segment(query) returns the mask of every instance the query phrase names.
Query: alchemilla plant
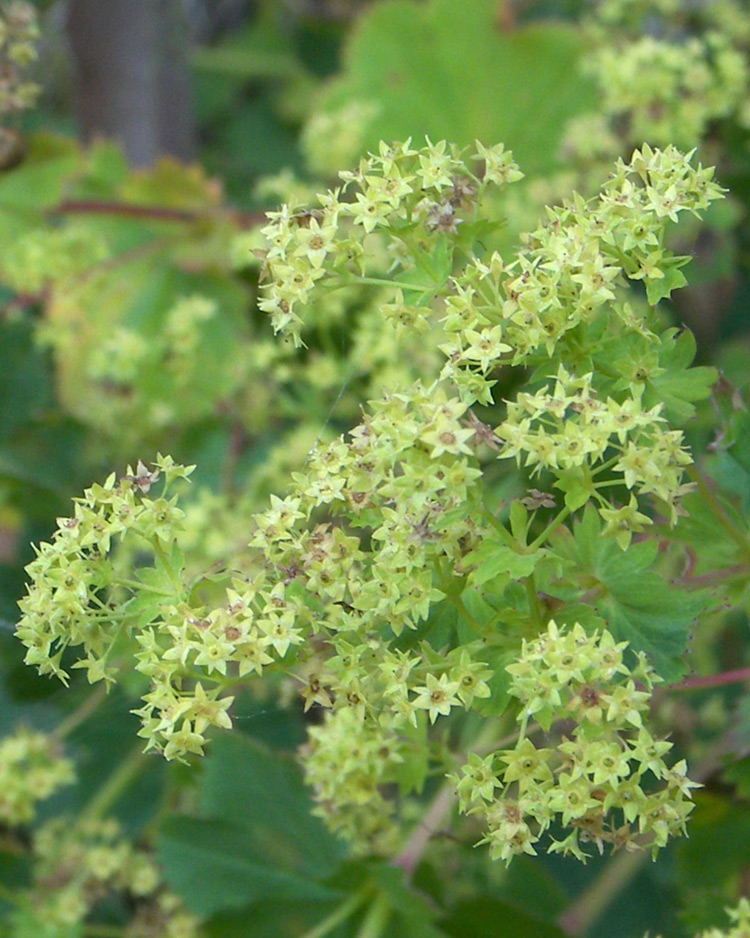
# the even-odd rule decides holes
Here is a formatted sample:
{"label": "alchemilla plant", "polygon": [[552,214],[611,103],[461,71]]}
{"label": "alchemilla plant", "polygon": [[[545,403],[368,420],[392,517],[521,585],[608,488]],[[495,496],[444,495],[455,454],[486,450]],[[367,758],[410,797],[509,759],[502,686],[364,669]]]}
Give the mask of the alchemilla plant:
{"label": "alchemilla plant", "polygon": [[[434,370],[369,402],[348,434],[315,445],[287,488],[256,516],[247,556],[201,575],[188,571],[181,543],[184,527],[180,487],[191,470],[164,456],[88,488],[27,569],[30,581],[17,630],[29,664],[66,682],[70,668],[84,668],[90,682],[120,683],[143,698],[136,708],[146,748],[180,760],[203,753],[211,727],[231,728],[233,701],[261,677],[283,697],[298,691],[305,710],[318,713],[299,755],[320,816],[358,852],[380,854],[411,870],[425,846],[413,822],[422,790],[442,778],[437,800],[445,817],[455,802],[467,818],[468,832],[502,862],[543,849],[585,859],[593,850],[657,851],[686,831],[696,784],[648,716],[655,685],[680,678],[691,624],[710,603],[704,595],[677,597],[669,580],[686,556],[680,522],[700,493],[728,531],[733,527],[695,470],[682,428],[717,377],[710,368],[692,368],[691,336],[666,325],[658,302],[685,283],[686,257],[673,254],[671,232],[683,214],[699,215],[724,191],[690,153],[644,146],[616,165],[597,196],[552,207],[511,258],[492,251],[498,195],[523,175],[503,145],[461,148],[429,142],[384,144],[312,205],[287,205],[268,215],[260,303],[277,331],[302,348],[308,319],[319,321],[332,294],[355,286],[382,318],[382,329],[395,346],[416,334],[435,349]],[[749,549],[733,529],[737,550]]]}

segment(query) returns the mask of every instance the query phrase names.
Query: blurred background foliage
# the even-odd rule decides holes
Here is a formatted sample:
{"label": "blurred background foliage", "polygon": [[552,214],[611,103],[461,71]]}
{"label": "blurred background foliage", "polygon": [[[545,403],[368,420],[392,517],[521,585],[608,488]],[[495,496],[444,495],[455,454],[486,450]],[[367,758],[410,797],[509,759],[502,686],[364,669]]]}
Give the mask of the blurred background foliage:
{"label": "blurred background foliage", "polygon": [[[310,814],[292,752],[304,739],[304,718],[282,686],[237,703],[237,733],[218,742],[200,767],[169,766],[132,755],[137,722],[119,691],[91,705],[91,689],[80,679],[65,692],[22,666],[22,651],[11,634],[31,542],[46,538],[71,497],[109,472],[162,452],[197,465],[187,509],[185,546],[189,564],[241,566],[252,515],[271,492],[281,492],[316,440],[344,431],[358,418],[359,404],[385,387],[435,372],[436,360],[419,336],[398,344],[382,339],[382,322],[371,315],[372,293],[352,288],[315,313],[302,350],[274,338],[255,305],[263,213],[283,198],[299,205],[382,139],[506,142],[528,177],[502,210],[508,221],[496,236],[498,246],[515,246],[545,205],[574,188],[590,193],[617,159],[653,131],[653,142],[697,146],[704,163],[718,163],[718,179],[732,191],[701,228],[696,222],[680,252],[693,254],[688,289],[664,312],[675,324],[690,323],[699,338],[699,359],[720,365],[724,392],[700,412],[690,431],[700,449],[714,443],[707,466],[728,495],[750,505],[749,431],[742,395],[748,384],[750,150],[747,114],[741,109],[748,88],[748,14],[740,3],[619,4],[628,14],[591,24],[589,3],[496,0],[39,0],[40,56],[31,76],[42,87],[36,106],[7,114],[0,158],[0,718],[7,733],[21,722],[52,733],[72,718],[64,742],[77,763],[78,780],[41,808],[40,819],[77,814],[102,790],[127,836],[156,844],[168,884],[204,922],[206,936],[321,935],[313,927],[336,910],[346,896],[378,884],[397,910],[387,934],[413,938],[553,938],[563,933],[612,937],[689,934],[718,922],[750,877],[750,700],[737,686],[666,700],[659,714],[702,765],[707,784],[691,827],[691,839],[665,852],[655,865],[630,856],[593,861],[585,868],[552,857],[519,859],[509,873],[466,845],[449,851],[439,840],[415,876],[418,894],[382,861],[346,861],[342,846]],[[597,54],[623,48],[645,34],[680,45],[713,32],[722,35],[671,99],[660,101],[658,81],[619,113],[607,104],[607,66],[597,66]],[[697,645],[696,666],[708,673],[748,663],[747,619],[742,611],[709,624]],[[0,900],[34,874],[22,839],[0,832]],[[126,934],[130,911],[121,902],[98,905],[94,922],[47,936]],[[699,103],[714,93],[704,114],[675,118],[687,122],[687,141],[658,139],[662,115],[694,93]],[[10,915],[0,932],[14,938],[43,934],[32,921]],[[326,932],[336,938],[365,934],[361,910]],[[716,727],[731,727],[732,767],[725,772],[725,752],[711,749]],[[150,73],[146,90],[128,83],[129,67]],[[737,54],[725,76],[717,64],[728,46]],[[111,74],[94,101],[97,69]],[[119,13],[130,27],[117,33],[108,18]]]}

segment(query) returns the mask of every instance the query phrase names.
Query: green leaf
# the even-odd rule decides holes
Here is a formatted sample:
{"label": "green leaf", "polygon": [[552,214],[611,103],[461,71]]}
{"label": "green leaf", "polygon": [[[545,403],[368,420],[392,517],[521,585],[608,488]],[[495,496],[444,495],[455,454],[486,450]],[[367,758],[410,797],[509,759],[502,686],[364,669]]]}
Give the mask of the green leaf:
{"label": "green leaf", "polygon": [[515,580],[523,579],[533,573],[538,563],[546,553],[542,550],[538,550],[531,553],[520,553],[512,548],[492,538],[486,538],[478,548],[467,556],[466,562],[479,564],[471,576],[473,584],[481,585],[498,576],[505,574]]}
{"label": "green leaf", "polygon": [[687,285],[687,280],[682,272],[679,269],[671,268],[664,271],[664,277],[655,279],[648,279],[646,282],[646,290],[648,302],[651,306],[655,306],[661,299],[670,297],[672,291]]}
{"label": "green leaf", "polygon": [[149,592],[156,593],[160,595],[173,595],[175,586],[169,575],[163,568],[159,569],[156,567],[144,567],[134,571],[134,575],[143,585],[145,592]]}
{"label": "green leaf", "polygon": [[[142,440],[149,413],[160,412],[163,423],[186,427],[215,413],[217,401],[232,394],[240,382],[245,364],[247,329],[244,314],[246,296],[237,282],[215,273],[203,273],[180,269],[159,252],[149,252],[126,263],[111,264],[56,291],[47,308],[51,329],[76,335],[75,343],[59,348],[56,361],[61,403],[68,411],[109,438],[116,438],[132,453],[130,439]],[[165,342],[166,329],[176,304],[197,295],[214,305],[215,313],[199,324],[195,353],[186,358],[184,372],[179,354],[175,357],[173,346]],[[112,339],[119,329],[143,342],[144,350],[127,379],[91,378],[88,365]]]}
{"label": "green leaf", "polygon": [[734,411],[731,420],[731,436],[734,440],[727,450],[728,454],[746,473],[750,473],[750,413],[745,410]]}
{"label": "green leaf", "polygon": [[343,73],[332,81],[321,100],[320,111],[326,114],[338,112],[355,101],[374,106],[375,112],[358,141],[349,122],[318,160],[328,162],[315,168],[328,172],[339,171],[342,158],[353,165],[362,151],[376,148],[379,140],[414,138],[418,143],[427,134],[434,140],[444,138],[466,146],[478,138],[487,143],[507,142],[525,173],[543,173],[558,165],[560,140],[569,118],[592,108],[595,103],[594,87],[578,71],[584,41],[580,33],[559,23],[535,23],[505,32],[498,23],[495,0],[462,0],[458,20],[455,0],[433,0],[427,3],[395,0],[375,5],[360,18],[349,36]]}
{"label": "green leaf", "polygon": [[323,822],[312,814],[312,801],[299,771],[289,756],[267,749],[243,734],[236,733],[218,738],[207,758],[201,784],[201,808],[206,815],[245,827],[255,843],[263,846],[269,861],[275,857],[287,865],[298,866],[324,879],[331,873],[345,852],[345,847],[329,833]]}
{"label": "green leaf", "polygon": [[674,587],[653,568],[658,555],[658,543],[654,539],[631,544],[627,551],[622,551],[615,541],[601,537],[601,522],[594,508],[588,508],[582,521],[574,526],[574,536],[561,532],[553,539],[553,546],[565,566],[565,580],[560,584],[545,585],[544,589],[570,601],[585,593],[593,594],[588,603],[617,639],[628,641],[634,651],[643,651],[649,656],[657,672],[668,682],[677,681],[683,674],[686,666],[681,659],[688,645],[692,626],[698,616],[709,607],[710,597],[706,592],[686,593]]}
{"label": "green leaf", "polygon": [[170,819],[162,829],[158,852],[169,882],[195,911],[204,916],[223,909],[242,907],[271,895],[293,901],[329,901],[340,893],[326,884],[344,854],[344,848],[311,813],[312,802],[295,765],[283,754],[266,749],[239,732],[216,740],[208,756],[200,785],[200,801],[203,817],[178,816]]}
{"label": "green leaf", "polygon": [[526,544],[529,521],[529,513],[523,503],[520,499],[515,499],[511,502],[509,516],[511,532],[513,536],[519,544]]}
{"label": "green leaf", "polygon": [[445,235],[440,235],[429,252],[420,250],[415,255],[414,259],[419,270],[438,286],[443,285],[453,271],[453,245]]}
{"label": "green leaf", "polygon": [[23,162],[11,171],[0,174],[0,230],[4,234],[6,211],[20,221],[25,214],[28,226],[28,212],[38,213],[56,206],[62,199],[66,191],[68,179],[75,171],[80,169],[84,156],[74,140],[48,133],[41,133],[29,139],[29,150]]}
{"label": "green leaf", "polygon": [[696,352],[696,342],[691,332],[687,330],[680,332],[676,329],[669,329],[661,337],[661,347],[659,357],[659,367],[665,370],[648,380],[644,403],[649,408],[661,402],[664,407],[663,414],[672,425],[682,426],[696,414],[693,402],[708,398],[719,376],[715,368],[703,366],[691,368]]}
{"label": "green leaf", "polygon": [[278,13],[271,4],[263,4],[250,24],[235,31],[217,45],[195,47],[191,55],[191,63],[200,71],[213,72],[231,76],[244,82],[255,80],[297,78],[306,71],[282,30]]}
{"label": "green leaf", "polygon": [[0,439],[5,440],[17,429],[40,415],[41,408],[51,405],[52,387],[46,357],[41,354],[34,340],[31,323],[26,320],[5,320],[0,328]]}
{"label": "green leaf", "polygon": [[432,924],[436,916],[436,911],[415,891],[406,883],[404,870],[386,863],[373,863],[370,867],[372,875],[377,883],[379,890],[387,899],[394,913],[388,925],[388,934],[394,938],[402,935],[406,938],[444,938],[445,933]]}
{"label": "green leaf", "polygon": [[461,901],[454,906],[449,916],[439,923],[444,932],[456,938],[564,938],[565,933],[557,926],[539,919],[515,905],[485,894]]}
{"label": "green leaf", "polygon": [[[297,938],[327,919],[345,901],[339,897],[331,902],[277,899],[272,896],[244,908],[227,910],[218,913],[202,924],[200,934],[206,938]],[[351,922],[347,920],[342,925],[326,934],[326,938],[348,938],[351,933]],[[248,931],[250,921],[252,932]]]}
{"label": "green leaf", "polygon": [[696,808],[691,817],[689,828],[690,837],[680,841],[677,851],[678,881],[686,906],[691,934],[726,920],[722,912],[727,904],[726,898],[736,886],[737,872],[750,866],[750,807],[730,799],[699,791],[695,796]]}
{"label": "green leaf", "polygon": [[308,876],[297,874],[275,864],[248,839],[246,828],[230,821],[197,819],[177,816],[168,819],[161,829],[159,840],[158,855],[169,883],[191,910],[203,917],[224,909],[242,907],[271,895],[279,899],[328,901],[336,897],[337,892]]}
{"label": "green leaf", "polygon": [[554,487],[558,488],[564,492],[565,505],[571,512],[575,512],[586,504],[594,494],[595,490],[590,468],[584,466],[567,469],[559,473],[557,479],[554,483]]}
{"label": "green leaf", "polygon": [[736,786],[737,793],[741,798],[746,799],[750,797],[750,756],[747,756],[734,762],[725,769],[724,774],[724,778]]}

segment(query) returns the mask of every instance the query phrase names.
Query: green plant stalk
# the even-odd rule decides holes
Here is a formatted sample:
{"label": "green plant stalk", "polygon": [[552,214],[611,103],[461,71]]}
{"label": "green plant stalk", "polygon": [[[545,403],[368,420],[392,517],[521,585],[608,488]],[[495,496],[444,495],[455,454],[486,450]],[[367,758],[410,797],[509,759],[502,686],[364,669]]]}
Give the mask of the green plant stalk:
{"label": "green plant stalk", "polygon": [[417,293],[434,293],[440,287],[435,283],[428,285],[407,283],[383,278],[369,277],[361,277],[357,276],[352,280],[346,280],[329,282],[323,285],[325,289],[330,291],[350,286],[363,285],[386,286]]}
{"label": "green plant stalk", "polygon": [[637,853],[622,853],[616,856],[607,864],[602,873],[592,881],[560,917],[557,922],[565,933],[572,936],[585,935],[592,924],[597,921],[613,900],[633,878],[648,857],[647,850]]}
{"label": "green plant stalk", "polygon": [[482,515],[493,527],[500,535],[502,540],[509,546],[516,548],[518,545],[516,540],[497,517],[493,514],[489,508],[482,506]]}
{"label": "green plant stalk", "polygon": [[327,917],[316,926],[304,933],[300,938],[322,938],[347,919],[362,906],[371,894],[369,887],[358,891],[350,896]]}
{"label": "green plant stalk", "polygon": [[147,756],[143,753],[140,742],[117,767],[88,803],[81,814],[81,820],[90,820],[99,819],[106,815],[134,780],[145,768],[147,761]]}
{"label": "green plant stalk", "polygon": [[[445,822],[452,810],[456,795],[454,783],[447,781],[438,791],[428,806],[422,819],[412,832],[403,848],[392,861],[392,865],[402,868],[408,880],[416,868],[430,840]],[[493,739],[495,728],[490,720],[476,738],[470,747],[470,751],[481,752]]]}
{"label": "green plant stalk", "polygon": [[449,574],[444,574],[440,564],[437,568],[438,580],[438,587],[445,595],[449,602],[451,602],[464,620],[470,627],[480,635],[484,636],[487,630],[469,611],[466,607],[459,592],[454,588]]}
{"label": "green plant stalk", "polygon": [[174,592],[169,590],[161,589],[146,584],[140,581],[127,578],[118,578],[113,585],[127,588],[139,591],[146,591],[159,596],[174,598]]}
{"label": "green plant stalk", "polygon": [[184,587],[178,574],[173,568],[171,563],[167,555],[162,546],[158,537],[153,537],[152,544],[156,555],[169,573],[170,578],[174,584],[177,595],[181,596],[184,590]]}
{"label": "green plant stalk", "polygon": [[64,720],[59,725],[53,734],[60,740],[65,738],[92,715],[106,698],[107,694],[107,687],[101,684],[93,693],[89,694],[81,704]]}
{"label": "green plant stalk", "polygon": [[391,906],[387,899],[384,895],[381,894],[376,896],[367,912],[358,932],[356,938],[379,938],[384,934],[386,926],[392,912]]}
{"label": "green plant stalk", "polygon": [[525,580],[525,587],[529,605],[529,610],[531,619],[537,632],[541,631],[544,625],[536,587],[535,579],[532,572]]}
{"label": "green plant stalk", "polygon": [[552,520],[542,533],[528,546],[528,551],[533,552],[545,543],[558,526],[570,515],[570,508],[564,507]]}

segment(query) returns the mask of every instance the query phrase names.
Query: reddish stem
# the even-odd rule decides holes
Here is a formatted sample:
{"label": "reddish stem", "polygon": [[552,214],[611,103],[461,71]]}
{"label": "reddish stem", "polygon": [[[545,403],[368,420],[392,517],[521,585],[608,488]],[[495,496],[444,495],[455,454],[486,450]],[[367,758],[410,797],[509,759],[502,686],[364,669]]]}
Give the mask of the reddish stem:
{"label": "reddish stem", "polygon": [[750,667],[723,672],[715,675],[690,677],[665,689],[667,690],[687,690],[723,686],[750,680]]}
{"label": "reddish stem", "polygon": [[[137,205],[112,201],[90,200],[65,200],[51,210],[51,214],[86,214],[115,215],[164,221],[191,223],[201,221],[209,217],[210,212],[181,209],[155,205]],[[223,209],[240,227],[249,228],[264,221],[266,217],[265,212],[246,212],[233,208]]]}

